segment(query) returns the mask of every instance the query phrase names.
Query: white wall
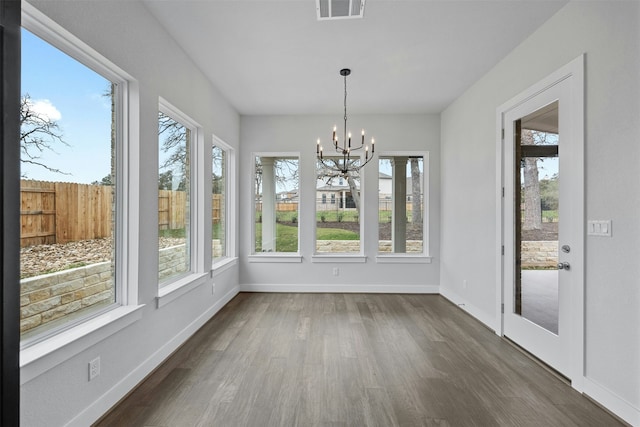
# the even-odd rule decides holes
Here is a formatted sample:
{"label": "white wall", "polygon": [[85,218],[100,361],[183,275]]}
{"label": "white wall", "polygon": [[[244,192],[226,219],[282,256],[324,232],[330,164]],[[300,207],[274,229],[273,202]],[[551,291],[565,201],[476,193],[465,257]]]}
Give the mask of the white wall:
{"label": "white wall", "polygon": [[[139,304],[145,304],[142,319],[24,384],[21,389],[21,421],[24,426],[60,426],[72,421],[74,425],[87,426],[114,404],[217,310],[238,291],[238,266],[227,270],[216,279],[215,295],[212,295],[210,284],[197,288],[160,309],[156,308],[158,258],[157,253],[157,124],[158,96],[163,97],[203,126],[207,147],[211,145],[211,134],[216,135],[234,147],[238,148],[239,116],[139,2],[61,1],[44,1],[35,3],[37,7],[76,36],[138,80],[140,91],[140,168],[134,168],[140,179],[140,225]],[[101,375],[88,383],[87,362],[97,356],[101,356]],[[205,164],[210,165],[210,151],[205,152],[209,157]],[[204,234],[211,235],[210,227]]]}
{"label": "white wall", "polygon": [[[640,2],[570,2],[442,113],[442,189],[441,278],[442,292],[494,328],[499,320],[495,318],[496,284],[498,277],[495,266],[496,228],[495,222],[496,190],[495,180],[496,160],[496,108],[525,89],[580,55],[586,53],[585,95],[586,219],[612,219],[612,238],[586,237],[586,370],[585,391],[634,424],[640,424],[640,263],[640,179],[638,173],[640,157]],[[464,280],[469,280],[466,289],[462,285]]]}
{"label": "white wall", "polygon": [[[439,195],[440,124],[438,115],[354,115],[349,117],[349,125],[366,129],[367,135],[375,137],[376,153],[387,151],[416,150],[430,151],[429,178],[430,252],[435,258],[432,264],[377,264],[375,260],[377,253],[377,205],[378,201],[377,176],[377,163],[371,163],[364,168],[364,196],[365,200],[364,229],[364,251],[368,258],[366,263],[314,263],[310,260],[314,252],[315,238],[315,180],[316,140],[319,136],[325,143],[325,150],[334,124],[340,124],[340,115],[329,116],[241,116],[240,185],[240,282],[243,289],[316,290],[336,291],[336,289],[401,291],[418,290],[437,290],[439,283],[439,267],[438,258],[439,249],[440,206]],[[300,152],[300,211],[299,218],[301,263],[249,263],[247,257],[252,251],[251,236],[253,201],[252,152]],[[332,274],[333,267],[340,268],[340,275],[336,278]]]}

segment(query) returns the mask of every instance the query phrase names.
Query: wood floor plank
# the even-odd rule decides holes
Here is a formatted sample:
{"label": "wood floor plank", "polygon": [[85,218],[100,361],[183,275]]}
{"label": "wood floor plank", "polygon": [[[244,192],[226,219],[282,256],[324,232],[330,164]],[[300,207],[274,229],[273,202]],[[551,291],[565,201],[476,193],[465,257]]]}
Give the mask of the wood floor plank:
{"label": "wood floor plank", "polygon": [[195,334],[159,368],[98,422],[96,426],[156,427],[211,426],[249,427],[292,426],[308,427],[395,426],[409,427],[494,426],[619,426],[618,421],[494,333],[440,296],[434,295],[298,294],[261,294],[241,293]]}

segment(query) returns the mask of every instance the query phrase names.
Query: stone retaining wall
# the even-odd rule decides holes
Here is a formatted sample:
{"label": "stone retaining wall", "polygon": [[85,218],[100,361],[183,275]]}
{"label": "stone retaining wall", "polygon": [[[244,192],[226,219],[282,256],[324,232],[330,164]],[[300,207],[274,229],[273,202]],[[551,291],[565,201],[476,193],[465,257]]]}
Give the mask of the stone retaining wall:
{"label": "stone retaining wall", "polygon": [[110,302],[114,300],[111,265],[109,261],[49,274],[22,279],[20,283],[21,293],[20,297],[21,313],[20,329],[22,333],[65,316],[70,315],[97,304]]}
{"label": "stone retaining wall", "polygon": [[558,260],[558,241],[522,241],[521,248],[521,254],[522,268],[557,268]]}
{"label": "stone retaining wall", "polygon": [[185,271],[186,255],[185,246],[184,244],[162,249],[159,252],[159,280],[161,281],[166,278]]}
{"label": "stone retaining wall", "polygon": [[[318,240],[316,243],[316,251],[319,253],[359,253],[360,249],[360,240]],[[407,243],[407,253],[422,253],[422,241],[410,240]],[[379,253],[392,253],[392,241],[379,241]]]}
{"label": "stone retaining wall", "polygon": [[[21,310],[20,328],[22,333],[69,315],[78,314],[83,310],[99,304],[111,303],[115,300],[113,292],[111,262],[103,262],[86,266],[28,278],[21,280],[21,294],[20,298]],[[174,273],[185,264],[185,257],[184,244],[159,250],[160,279],[167,277]],[[219,240],[215,247],[220,248]]]}

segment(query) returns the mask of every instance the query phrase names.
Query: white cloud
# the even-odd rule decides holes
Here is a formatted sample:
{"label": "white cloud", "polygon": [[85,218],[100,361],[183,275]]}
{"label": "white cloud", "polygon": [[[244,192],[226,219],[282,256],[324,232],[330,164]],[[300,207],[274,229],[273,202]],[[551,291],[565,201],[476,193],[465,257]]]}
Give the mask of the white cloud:
{"label": "white cloud", "polygon": [[46,99],[39,100],[30,100],[30,106],[31,110],[35,112],[40,117],[49,119],[51,121],[59,121],[62,117],[61,112],[52,104],[50,100]]}

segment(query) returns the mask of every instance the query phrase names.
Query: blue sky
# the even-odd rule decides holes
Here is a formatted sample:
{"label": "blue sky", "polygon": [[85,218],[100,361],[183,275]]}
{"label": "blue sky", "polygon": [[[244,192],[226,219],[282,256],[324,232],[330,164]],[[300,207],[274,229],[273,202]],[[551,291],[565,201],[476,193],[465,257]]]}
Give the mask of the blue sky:
{"label": "blue sky", "polygon": [[102,96],[109,88],[109,81],[26,30],[22,29],[22,56],[21,95],[29,94],[37,109],[57,120],[64,139],[70,146],[56,143],[53,147],[56,152],[44,152],[40,161],[69,174],[65,175],[50,172],[42,167],[22,164],[22,174],[30,179],[84,183],[89,183],[100,180],[110,172],[110,139],[111,115],[109,98]]}

